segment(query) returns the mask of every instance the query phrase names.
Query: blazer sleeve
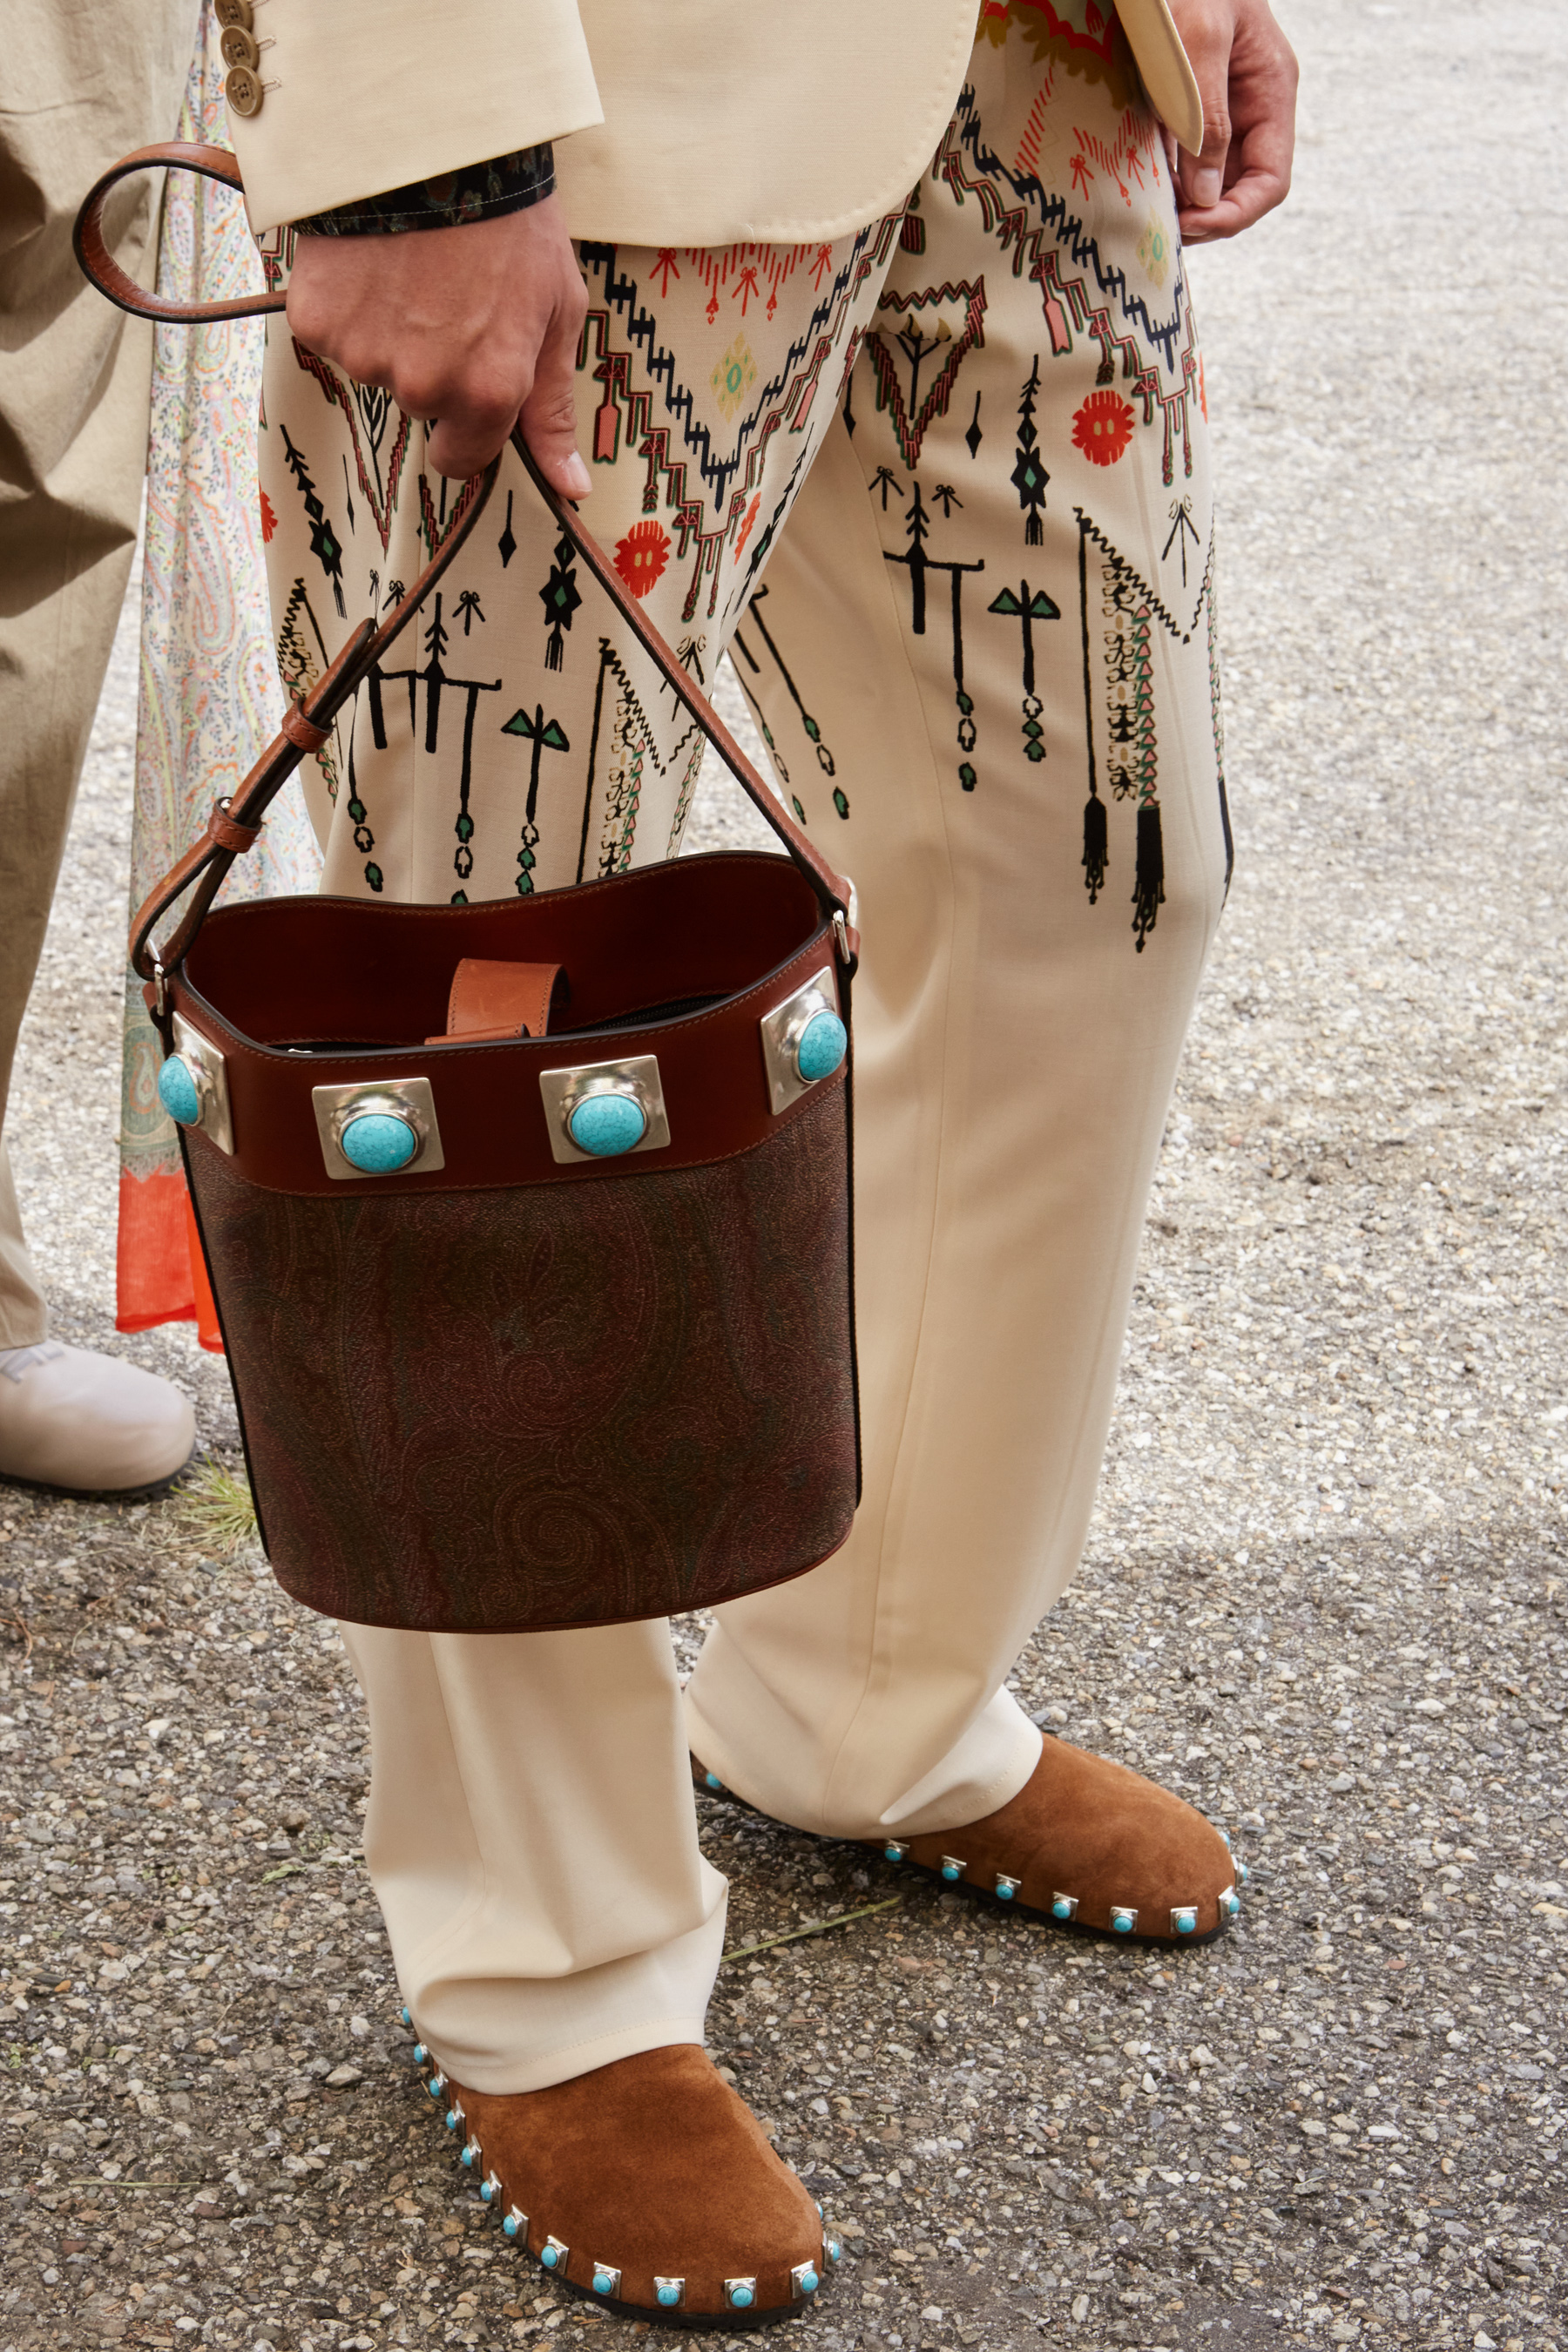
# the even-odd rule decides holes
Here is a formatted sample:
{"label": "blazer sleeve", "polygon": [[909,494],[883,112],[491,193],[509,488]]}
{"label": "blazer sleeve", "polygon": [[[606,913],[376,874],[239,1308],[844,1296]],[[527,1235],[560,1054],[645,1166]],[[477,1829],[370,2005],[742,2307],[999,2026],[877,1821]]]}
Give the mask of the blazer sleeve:
{"label": "blazer sleeve", "polygon": [[603,121],[603,111],[575,0],[267,0],[253,14],[261,103],[247,117],[230,108],[232,139],[240,163],[252,229],[257,232],[469,165],[477,160],[533,147]]}

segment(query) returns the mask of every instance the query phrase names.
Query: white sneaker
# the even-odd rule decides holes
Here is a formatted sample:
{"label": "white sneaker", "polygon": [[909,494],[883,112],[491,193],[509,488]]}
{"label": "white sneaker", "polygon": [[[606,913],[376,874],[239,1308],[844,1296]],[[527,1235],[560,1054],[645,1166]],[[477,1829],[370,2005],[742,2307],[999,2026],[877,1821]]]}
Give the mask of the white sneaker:
{"label": "white sneaker", "polygon": [[0,1476],[87,1493],[109,1493],[140,1488],[172,1478],[189,1459],[195,1437],[195,1411],[186,1397],[169,1381],[114,1358],[46,1341],[34,1346],[0,1351]]}

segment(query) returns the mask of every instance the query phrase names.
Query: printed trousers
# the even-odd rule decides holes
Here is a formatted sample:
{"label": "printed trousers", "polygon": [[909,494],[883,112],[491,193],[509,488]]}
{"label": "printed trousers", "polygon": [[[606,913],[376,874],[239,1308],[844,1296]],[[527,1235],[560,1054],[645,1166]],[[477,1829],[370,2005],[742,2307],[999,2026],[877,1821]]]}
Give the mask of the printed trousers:
{"label": "printed trousers", "polygon": [[[416,2024],[447,2072],[485,2091],[536,2088],[650,2046],[699,2038],[723,1937],[724,1883],[699,1852],[687,1748],[743,1797],[801,1829],[852,1838],[961,1826],[1015,1795],[1036,1764],[1040,1738],[1005,1686],[1016,1657],[1077,1566],[1102,1457],[1147,1190],[1187,1019],[1229,872],[1214,644],[1212,519],[1204,389],[1163,146],[1114,22],[1016,1],[986,16],[954,121],[903,215],[828,247],[581,251],[590,303],[578,368],[581,425],[595,482],[584,516],[685,663],[706,680],[727,647],[765,731],[782,790],[859,895],[864,951],[856,996],[858,1294],[866,1491],[847,1546],[807,1577],[721,1610],[683,1696],[664,1624],[472,1638],[342,1628],[368,1702],[374,1759],[365,1851]],[[545,888],[677,853],[702,747],[549,529],[510,457],[495,504],[385,677],[369,685],[308,779],[331,890],[437,899]],[[268,347],[262,458],[271,583],[285,679],[307,684],[356,621],[411,576],[452,492],[422,467],[422,427],[294,346],[280,328]]]}

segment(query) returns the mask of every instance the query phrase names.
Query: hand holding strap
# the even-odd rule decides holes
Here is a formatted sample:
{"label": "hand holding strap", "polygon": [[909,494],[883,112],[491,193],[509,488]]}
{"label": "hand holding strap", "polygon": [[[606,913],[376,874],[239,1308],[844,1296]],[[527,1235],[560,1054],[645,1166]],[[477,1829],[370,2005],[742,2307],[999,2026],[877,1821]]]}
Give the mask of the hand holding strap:
{"label": "hand holding strap", "polygon": [[[205,833],[155,888],[136,916],[131,934],[132,965],[148,982],[182,960],[197,933],[234,858],[253,845],[265,810],[303,756],[324,746],[336,715],[375,666],[454,558],[490,496],[500,459],[464,486],[442,545],[411,590],[379,627],[363,622],[304,702],[289,707],[279,734],[231,801],[215,805]],[[511,441],[552,517],[659,670],[672,692],[715,749],[809,884],[834,926],[840,960],[853,972],[859,940],[851,921],[852,885],[826,861],[756,770],[569,505],[552,487],[516,430]],[[115,263],[103,236],[102,211],[109,191],[136,171],[162,166],[187,169],[238,190],[242,185],[236,157],[210,145],[171,142],[137,150],[101,176],[83,204],[72,235],[75,252],[85,275],[108,299],[131,313],[166,323],[204,323],[284,310],[283,292],[184,305],[143,289]],[[194,882],[191,904],[164,950],[152,950],[153,926]]]}

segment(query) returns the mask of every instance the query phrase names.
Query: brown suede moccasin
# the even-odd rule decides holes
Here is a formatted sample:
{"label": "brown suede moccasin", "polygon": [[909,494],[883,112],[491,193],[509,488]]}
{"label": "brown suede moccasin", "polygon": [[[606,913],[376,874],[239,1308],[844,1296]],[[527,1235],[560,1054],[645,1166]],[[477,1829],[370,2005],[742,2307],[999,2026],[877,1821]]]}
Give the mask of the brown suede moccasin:
{"label": "brown suede moccasin", "polygon": [[[1240,1909],[1236,1882],[1246,1880],[1245,1866],[1233,1861],[1227,1838],[1188,1804],[1126,1769],[1047,1735],[1037,1769],[1017,1795],[999,1810],[963,1828],[906,1838],[891,1835],[879,1843],[887,1861],[915,1864],[953,1885],[965,1884],[1066,1925],[1145,1940],[1194,1943],[1215,1936]],[[723,1793],[723,1783],[693,1759],[693,1781],[703,1793]]]}
{"label": "brown suede moccasin", "polygon": [[484,2200],[500,2216],[503,2233],[537,2258],[550,2276],[603,2308],[641,2320],[731,2331],[785,2318],[807,2306],[843,2251],[803,2183],[774,2152],[754,2116],[699,2047],[680,2044],[637,2054],[544,2090],[504,2095],[472,2093],[433,2068],[426,2079]]}

